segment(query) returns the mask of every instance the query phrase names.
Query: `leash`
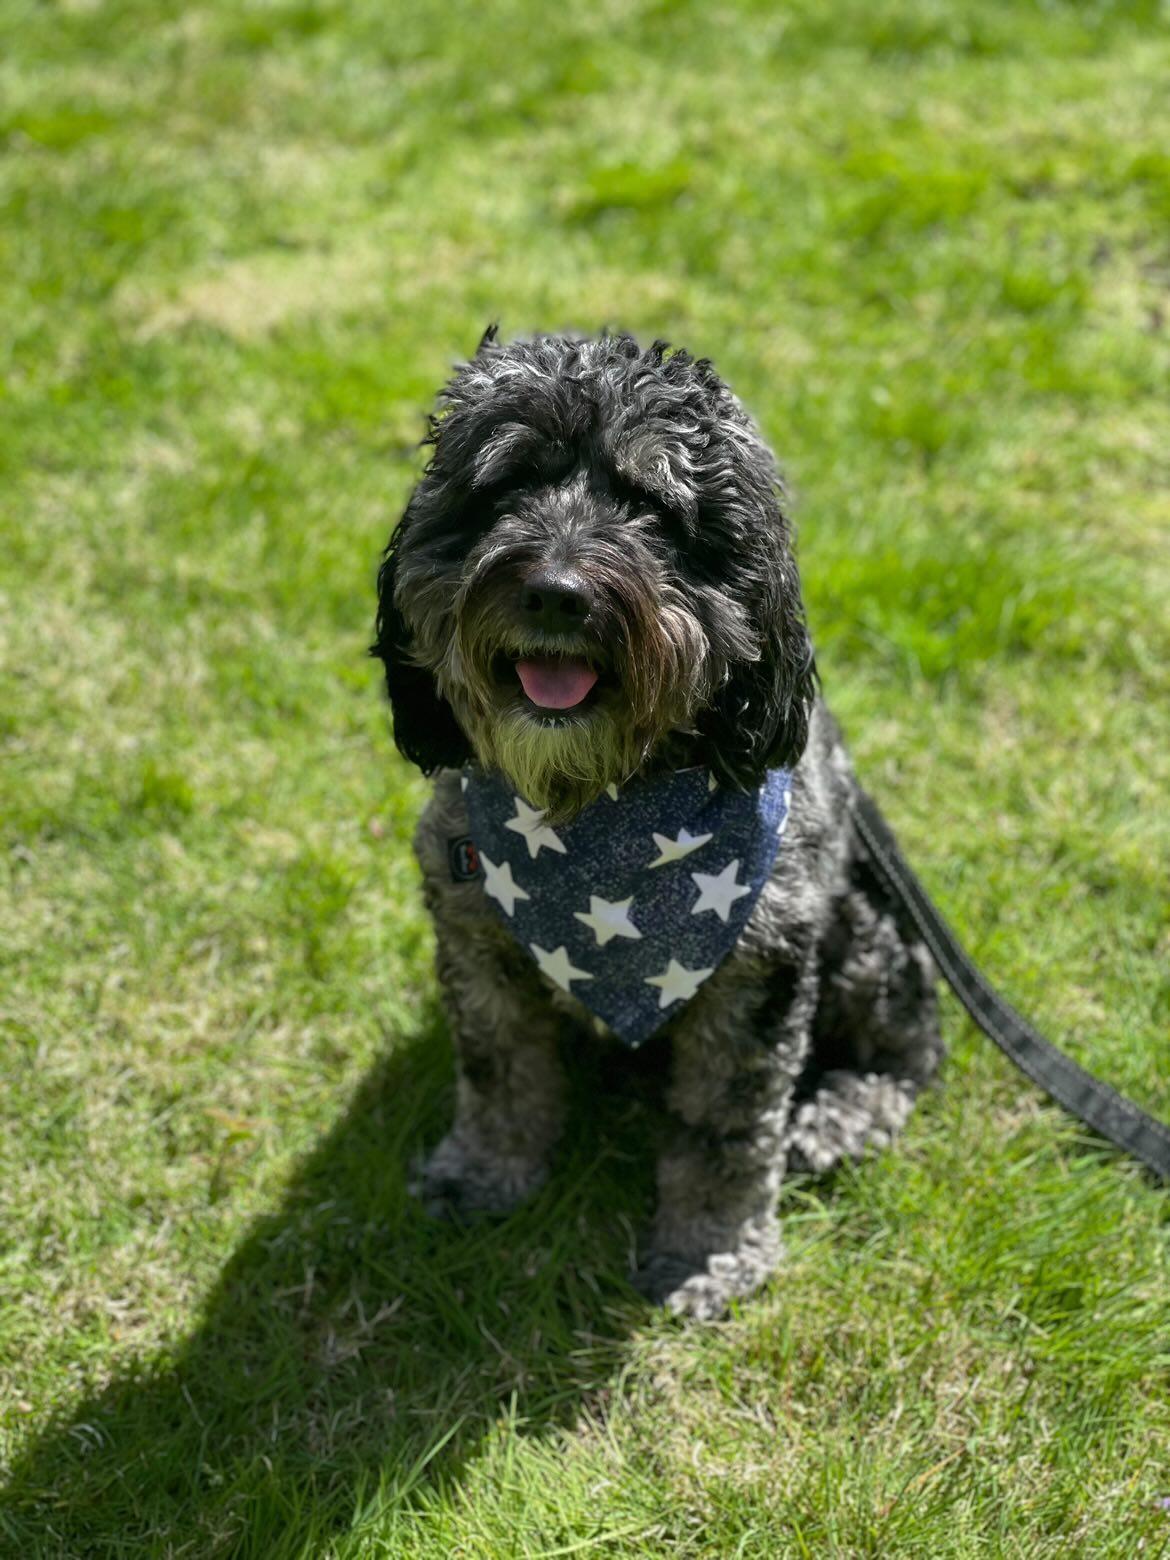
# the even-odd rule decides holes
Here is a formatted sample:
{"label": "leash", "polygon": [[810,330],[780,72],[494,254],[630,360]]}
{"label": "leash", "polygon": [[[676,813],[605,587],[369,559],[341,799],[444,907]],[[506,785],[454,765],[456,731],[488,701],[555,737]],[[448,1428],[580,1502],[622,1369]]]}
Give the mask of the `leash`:
{"label": "leash", "polygon": [[1036,1031],[993,988],[971,960],[901,854],[895,837],[872,799],[861,790],[853,815],[861,838],[879,875],[909,913],[947,982],[974,1022],[1028,1077],[1073,1116],[1147,1167],[1159,1179],[1170,1184],[1170,1129],[1108,1085],[1091,1075]]}

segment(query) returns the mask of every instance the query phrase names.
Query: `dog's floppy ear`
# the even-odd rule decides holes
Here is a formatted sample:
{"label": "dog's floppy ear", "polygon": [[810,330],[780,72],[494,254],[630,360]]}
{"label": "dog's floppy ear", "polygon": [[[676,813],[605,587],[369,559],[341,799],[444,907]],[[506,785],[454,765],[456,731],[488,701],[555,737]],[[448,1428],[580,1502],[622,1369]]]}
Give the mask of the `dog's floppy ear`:
{"label": "dog's floppy ear", "polygon": [[807,743],[811,713],[817,689],[815,660],[805,621],[797,567],[787,544],[787,525],[781,518],[778,530],[780,556],[771,562],[754,613],[760,654],[757,659],[732,661],[726,680],[698,722],[708,763],[721,781],[747,789],[758,785],[769,768],[790,768],[799,760]]}
{"label": "dog's floppy ear", "polygon": [[[707,740],[708,760],[718,779],[746,789],[760,784],[767,769],[793,767],[805,749],[816,683],[815,665],[806,633],[802,633],[800,647],[771,644],[764,660],[737,666],[699,725]],[[798,655],[789,662],[789,653],[795,651]]]}
{"label": "dog's floppy ear", "polygon": [[401,753],[428,775],[439,767],[460,767],[471,755],[471,749],[448,702],[441,695],[430,672],[411,658],[411,632],[396,602],[395,593],[399,549],[409,521],[409,512],[393,533],[380,568],[377,581],[378,603],[375,640],[369,652],[384,663],[386,686],[391,705],[395,740]]}

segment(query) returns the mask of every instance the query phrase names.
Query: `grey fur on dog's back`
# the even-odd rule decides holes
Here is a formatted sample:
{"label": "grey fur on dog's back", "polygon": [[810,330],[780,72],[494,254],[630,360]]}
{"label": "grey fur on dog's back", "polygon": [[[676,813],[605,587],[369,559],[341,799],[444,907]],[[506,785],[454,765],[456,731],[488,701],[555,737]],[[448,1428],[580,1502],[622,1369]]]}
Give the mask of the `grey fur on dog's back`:
{"label": "grey fur on dog's back", "polygon": [[[418,1191],[435,1211],[506,1211],[543,1181],[563,1117],[559,1043],[597,1034],[586,1009],[543,977],[493,914],[480,883],[453,880],[448,843],[469,830],[454,766],[472,757],[504,770],[516,789],[563,818],[630,774],[705,762],[725,785],[754,786],[778,762],[795,774],[785,844],[736,947],[669,1026],[671,1073],[667,1095],[677,1134],[658,1165],[659,1200],[648,1254],[637,1275],[644,1290],[681,1312],[711,1317],[756,1287],[781,1260],[775,1195],[786,1166],[818,1171],[892,1140],[941,1056],[931,960],[872,875],[850,820],[856,783],[836,726],[818,699],[788,528],[771,452],[709,364],[617,337],[586,341],[554,336],[502,346],[489,334],[475,359],[454,378],[431,429],[435,453],[394,537],[380,576],[378,634],[400,747],[437,780],[415,840],[438,941],[438,974],[458,1053],[456,1123],[420,1172]],[[518,604],[526,582],[551,566],[580,584],[581,628],[537,633],[538,646],[591,660],[601,672],[592,703],[560,719],[533,709],[508,673],[509,658],[531,652],[534,628]]]}

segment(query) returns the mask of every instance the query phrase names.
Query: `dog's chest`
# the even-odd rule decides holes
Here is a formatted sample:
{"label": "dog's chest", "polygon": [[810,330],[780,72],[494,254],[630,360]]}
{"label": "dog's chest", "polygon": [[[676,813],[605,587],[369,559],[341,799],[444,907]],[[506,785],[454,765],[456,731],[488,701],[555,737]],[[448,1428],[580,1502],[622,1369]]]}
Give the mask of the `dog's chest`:
{"label": "dog's chest", "polygon": [[734,947],[771,872],[788,817],[791,777],[785,770],[771,770],[759,790],[745,793],[717,787],[705,768],[679,771],[613,788],[567,823],[554,826],[498,777],[469,768],[461,781],[470,830],[469,840],[453,841],[452,874],[476,875],[491,912],[552,985],[573,998],[626,1044],[636,1047],[681,1011]]}

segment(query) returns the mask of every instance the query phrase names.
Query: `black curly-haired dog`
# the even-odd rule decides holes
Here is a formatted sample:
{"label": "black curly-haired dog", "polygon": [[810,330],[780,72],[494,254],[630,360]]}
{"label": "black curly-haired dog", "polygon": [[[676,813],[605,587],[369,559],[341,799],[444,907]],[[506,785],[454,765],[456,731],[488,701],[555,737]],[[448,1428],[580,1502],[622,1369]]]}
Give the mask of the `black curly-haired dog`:
{"label": "black curly-haired dog", "polygon": [[714,786],[751,794],[778,768],[792,772],[786,836],[737,942],[688,1002],[675,1002],[666,1021],[671,1071],[667,1099],[678,1133],[660,1159],[653,1239],[636,1281],[675,1311],[712,1317],[760,1284],[781,1258],[776,1195],[785,1167],[820,1171],[892,1139],[942,1056],[931,958],[870,868],[852,822],[857,786],[839,731],[820,700],[775,460],[754,425],[708,362],[622,336],[543,336],[502,345],[492,330],[442,393],[429,435],[433,452],[380,568],[376,652],[384,661],[398,747],[436,781],[415,840],[438,941],[438,973],[459,1055],[455,1124],[421,1170],[419,1190],[434,1209],[507,1211],[541,1184],[562,1120],[559,1043],[614,1043],[564,980],[550,979],[511,934],[478,878],[452,871],[451,844],[470,834],[460,769],[498,775],[552,827],[577,817],[611,788],[705,765]]}

